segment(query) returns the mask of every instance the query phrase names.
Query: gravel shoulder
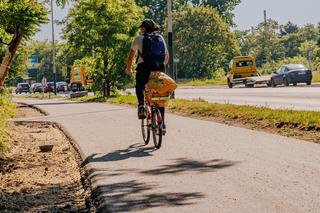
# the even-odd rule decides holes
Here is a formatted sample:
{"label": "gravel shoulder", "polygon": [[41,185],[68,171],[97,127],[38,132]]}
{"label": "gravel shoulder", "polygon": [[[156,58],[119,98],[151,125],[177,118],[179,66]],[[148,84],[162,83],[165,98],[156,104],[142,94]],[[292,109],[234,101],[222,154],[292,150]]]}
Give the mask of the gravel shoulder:
{"label": "gravel shoulder", "polygon": [[[82,180],[83,171],[79,169],[79,164],[80,160],[79,156],[67,138],[59,128],[53,124],[48,122],[16,122],[10,121],[6,130],[10,136],[9,151],[5,159],[0,159],[0,208],[2,212],[92,212],[95,210],[90,209],[90,187]],[[18,109],[17,118],[41,116],[41,112],[23,105],[18,105]],[[51,152],[41,152],[38,146],[52,144],[54,146]]]}

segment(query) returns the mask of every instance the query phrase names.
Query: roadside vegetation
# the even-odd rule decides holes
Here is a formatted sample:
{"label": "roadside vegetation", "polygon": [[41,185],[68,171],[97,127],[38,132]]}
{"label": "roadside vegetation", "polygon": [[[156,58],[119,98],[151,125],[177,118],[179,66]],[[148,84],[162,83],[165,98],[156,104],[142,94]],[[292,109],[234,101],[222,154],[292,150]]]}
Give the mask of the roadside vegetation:
{"label": "roadside vegetation", "polygon": [[36,93],[34,94],[28,94],[24,96],[15,96],[15,98],[28,98],[43,99],[52,99],[63,98],[63,97],[59,95],[55,95],[54,93],[50,93],[50,96],[49,93]]}
{"label": "roadside vegetation", "polygon": [[2,157],[5,152],[7,148],[7,143],[8,139],[7,135],[5,131],[6,123],[7,125],[7,120],[15,115],[16,110],[15,109],[15,104],[11,102],[10,103],[9,95],[5,93],[1,93],[3,94],[0,94],[0,157]]}
{"label": "roadside vegetation", "polygon": [[[316,112],[302,111],[284,110],[272,109],[264,107],[246,106],[241,106],[229,104],[224,104],[210,103],[201,99],[197,100],[188,100],[176,99],[170,101],[167,108],[170,112],[202,119],[207,119],[231,125],[239,126],[247,128],[260,130],[297,138],[314,142],[320,143],[320,113]],[[104,102],[114,104],[123,104],[135,106],[137,105],[136,97],[133,95],[128,95],[124,96],[115,96],[110,98],[92,97],[84,97],[72,100],[88,102]]]}

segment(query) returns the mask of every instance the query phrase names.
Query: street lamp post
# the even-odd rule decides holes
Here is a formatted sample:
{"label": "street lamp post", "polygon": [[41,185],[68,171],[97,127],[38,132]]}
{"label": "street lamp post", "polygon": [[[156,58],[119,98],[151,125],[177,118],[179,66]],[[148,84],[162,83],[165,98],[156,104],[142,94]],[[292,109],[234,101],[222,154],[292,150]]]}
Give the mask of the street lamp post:
{"label": "street lamp post", "polygon": [[[172,0],[167,0],[167,4],[168,22],[168,41],[169,59],[169,74],[174,80],[175,78],[174,69],[174,65],[173,42],[173,28],[172,11]],[[174,92],[172,96],[174,99]]]}
{"label": "street lamp post", "polygon": [[53,1],[51,0],[51,14],[52,30],[52,62],[53,66],[54,82],[54,93],[56,96],[56,72],[55,55],[55,48],[54,31],[54,26],[53,9]]}

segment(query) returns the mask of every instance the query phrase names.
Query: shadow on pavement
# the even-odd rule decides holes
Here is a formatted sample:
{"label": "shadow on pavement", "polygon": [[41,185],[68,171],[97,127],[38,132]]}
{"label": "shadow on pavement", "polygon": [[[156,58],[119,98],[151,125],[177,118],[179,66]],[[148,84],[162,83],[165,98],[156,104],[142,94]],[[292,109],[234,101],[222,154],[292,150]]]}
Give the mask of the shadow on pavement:
{"label": "shadow on pavement", "polygon": [[98,204],[98,212],[124,212],[139,211],[156,207],[169,207],[187,205],[191,205],[195,203],[199,199],[203,198],[205,196],[201,193],[196,192],[186,193],[188,192],[176,193],[171,192],[165,193],[157,193],[149,191],[153,190],[158,187],[153,184],[148,184],[139,182],[135,180],[131,180],[133,181],[122,182],[100,186],[94,190],[96,196],[96,200]]}
{"label": "shadow on pavement", "polygon": [[[42,184],[44,185],[39,184],[39,187],[24,187],[17,191],[13,191],[0,187],[0,212],[88,212],[89,210],[85,204],[85,195],[80,195],[79,190],[80,182],[74,182],[67,184],[54,184],[50,185]],[[22,184],[17,179],[16,184]],[[78,199],[83,199],[83,203],[82,201]]]}
{"label": "shadow on pavement", "polygon": [[89,156],[85,159],[81,165],[81,167],[83,167],[90,163],[97,162],[101,162],[118,161],[125,160],[131,158],[136,158],[147,157],[152,156],[152,152],[156,150],[154,147],[143,147],[146,145],[142,144],[133,144],[126,149],[118,150],[116,150],[107,154],[100,156],[102,155],[97,154],[93,154]]}
{"label": "shadow on pavement", "polygon": [[139,173],[150,175],[159,175],[172,174],[176,174],[188,172],[211,172],[216,171],[216,170],[225,168],[230,167],[236,164],[238,162],[227,161],[219,159],[217,159],[206,161],[201,161],[193,160],[185,158],[179,158],[174,160],[174,163],[160,166],[160,168],[143,171]]}

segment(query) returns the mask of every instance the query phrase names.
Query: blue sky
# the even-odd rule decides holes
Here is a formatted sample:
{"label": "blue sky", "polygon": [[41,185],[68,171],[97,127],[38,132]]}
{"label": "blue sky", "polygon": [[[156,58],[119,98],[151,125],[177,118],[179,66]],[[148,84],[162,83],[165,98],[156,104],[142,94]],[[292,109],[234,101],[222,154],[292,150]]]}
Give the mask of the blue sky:
{"label": "blue sky", "polygon": [[[235,10],[235,21],[237,25],[237,29],[241,29],[242,30],[251,28],[251,26],[255,26],[263,20],[263,10],[267,10],[267,17],[276,20],[281,24],[284,24],[290,21],[301,26],[302,26],[308,23],[316,24],[316,23],[320,22],[320,0],[242,0],[242,2]],[[50,25],[42,25],[41,30],[34,38],[38,40],[51,39],[51,29]],[[69,7],[67,6],[65,9],[55,8],[55,19],[61,19],[66,16]],[[56,38],[58,38],[59,33],[61,30],[61,26],[56,26]]]}

